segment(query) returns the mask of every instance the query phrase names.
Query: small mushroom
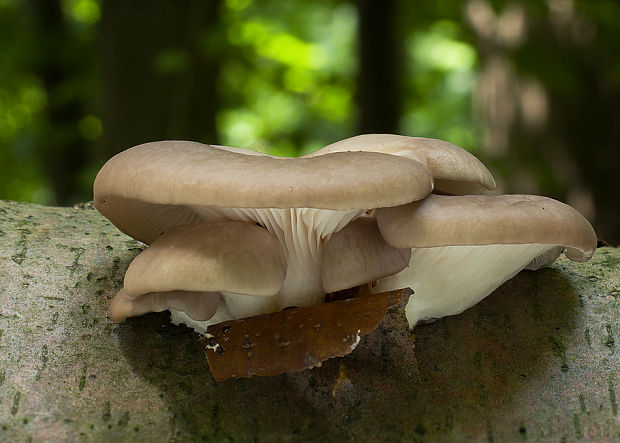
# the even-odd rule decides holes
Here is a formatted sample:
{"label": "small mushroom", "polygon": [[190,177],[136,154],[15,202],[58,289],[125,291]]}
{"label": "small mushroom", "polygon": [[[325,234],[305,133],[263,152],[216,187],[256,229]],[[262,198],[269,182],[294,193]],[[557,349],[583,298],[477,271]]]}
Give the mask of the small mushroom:
{"label": "small mushroom", "polygon": [[[276,317],[284,308],[297,307],[296,313],[307,312],[301,308],[322,305],[326,294],[372,284],[375,293],[411,288],[405,314],[411,327],[420,321],[455,314],[473,305],[522,269],[537,269],[551,263],[564,250],[570,260],[588,260],[596,246],[596,236],[590,224],[577,211],[562,203],[544,197],[516,195],[500,196],[475,195],[496,187],[492,175],[476,157],[445,141],[383,134],[358,136],[338,142],[300,158],[274,157],[242,149],[179,141],[165,141],[138,145],[113,157],[102,168],[94,183],[94,206],[123,232],[149,245],[129,266],[123,287],[111,303],[110,316],[115,321],[152,311],[170,310],[174,323],[184,323],[203,334],[209,326],[263,314],[275,315],[252,323],[258,325],[299,314]],[[312,314],[325,319],[333,318],[334,303],[327,303]]]}
{"label": "small mushroom", "polygon": [[286,261],[277,239],[266,230],[249,223],[232,221],[228,222],[205,222],[174,228],[154,241],[131,262],[124,279],[124,287],[114,299],[110,309],[110,318],[117,322],[129,316],[139,315],[149,312],[158,312],[169,308],[185,312],[193,320],[206,321],[214,315],[221,299],[220,292],[226,291],[253,296],[273,296],[280,290],[286,274]]}
{"label": "small mushroom", "polygon": [[411,264],[399,273],[380,280],[375,285],[374,291],[383,291],[391,288],[412,287],[415,291],[406,308],[407,317],[411,327],[420,321],[459,313],[475,304],[524,268],[554,260],[563,248],[568,259],[585,262],[593,253],[597,243],[596,235],[588,221],[572,207],[546,197],[523,195],[484,196],[480,195],[454,196],[432,195],[422,201],[391,208],[383,208],[376,211],[378,226],[385,241],[396,248],[412,247]]}

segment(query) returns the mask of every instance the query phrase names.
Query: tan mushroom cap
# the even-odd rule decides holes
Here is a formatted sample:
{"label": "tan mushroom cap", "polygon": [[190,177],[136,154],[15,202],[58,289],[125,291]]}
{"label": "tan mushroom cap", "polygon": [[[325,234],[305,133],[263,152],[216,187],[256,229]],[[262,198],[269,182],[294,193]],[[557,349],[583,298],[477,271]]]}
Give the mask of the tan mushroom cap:
{"label": "tan mushroom cap", "polygon": [[337,210],[360,209],[399,205],[423,198],[432,191],[432,177],[423,165],[413,160],[375,152],[336,153],[312,158],[275,158],[270,156],[241,154],[239,149],[230,150],[191,142],[177,141],[163,141],[140,145],[117,154],[104,165],[96,177],[94,187],[94,203],[98,210],[124,232],[136,238],[150,241],[155,230],[149,223],[145,231],[144,218],[159,218],[161,211],[171,218],[161,222],[165,228],[199,220],[199,216],[185,206],[208,206],[230,208],[315,208]]}
{"label": "tan mushroom cap", "polygon": [[341,230],[333,234],[323,249],[321,273],[323,291],[328,293],[350,288],[364,284],[399,272],[408,265],[411,255],[411,248],[395,248],[385,242],[373,217],[361,217],[351,223]]}
{"label": "tan mushroom cap", "polygon": [[575,209],[565,204],[546,197],[527,195],[513,195],[485,196],[481,195],[453,196],[432,195],[422,201],[396,207],[376,210],[377,223],[384,238],[391,246],[421,248],[444,246],[466,246],[500,244],[544,244],[565,246],[567,258],[578,261],[585,261],[593,254],[597,244],[597,237],[590,223]]}
{"label": "tan mushroom cap", "polygon": [[279,291],[286,276],[286,261],[284,253],[277,239],[265,229],[250,223],[232,221],[228,222],[208,222],[184,226],[172,230],[155,241],[132,261],[126,273],[124,283],[124,293],[130,298],[153,292],[184,291],[213,292],[222,291],[248,295],[267,296],[274,295]]}
{"label": "tan mushroom cap", "polygon": [[313,157],[335,152],[358,151],[369,151],[397,155],[418,161],[428,168],[435,180],[435,189],[448,193],[461,194],[481,193],[485,189],[491,190],[495,189],[496,185],[492,175],[480,160],[465,150],[456,145],[443,140],[387,134],[365,134],[345,139],[308,154],[304,157]]}
{"label": "tan mushroom cap", "polygon": [[221,296],[218,292],[203,292],[181,291],[157,292],[144,294],[136,297],[129,297],[124,289],[121,289],[114,298],[109,309],[109,317],[112,321],[119,322],[128,317],[138,316],[152,312],[161,312],[169,309],[173,309],[185,312],[194,320],[199,321],[204,321],[210,319],[215,313],[220,302]]}

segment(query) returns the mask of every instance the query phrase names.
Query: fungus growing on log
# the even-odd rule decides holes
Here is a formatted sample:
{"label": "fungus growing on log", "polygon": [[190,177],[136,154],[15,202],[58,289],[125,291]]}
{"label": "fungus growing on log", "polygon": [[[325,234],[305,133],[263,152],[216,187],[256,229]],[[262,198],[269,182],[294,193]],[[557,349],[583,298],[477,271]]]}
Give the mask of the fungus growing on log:
{"label": "fungus growing on log", "polygon": [[[149,142],[119,153],[103,166],[94,183],[94,202],[97,209],[123,232],[151,246],[135,257],[126,274],[125,285],[111,303],[110,318],[115,321],[152,311],[171,310],[173,323],[183,323],[204,335],[213,326],[261,315],[271,315],[270,322],[311,311],[319,321],[333,319],[333,311],[343,307],[336,302],[324,303],[326,294],[371,285],[374,294],[410,287],[415,293],[406,302],[406,315],[411,328],[420,321],[456,314],[478,302],[522,269],[549,265],[565,247],[567,258],[586,261],[596,248],[596,237],[590,224],[573,208],[551,199],[534,196],[508,195],[500,196],[475,195],[496,187],[492,175],[477,158],[455,145],[438,140],[391,135],[364,135],[341,141],[300,158],[274,157],[242,149],[180,141]],[[364,303],[383,305],[386,296],[367,296]],[[348,329],[357,331],[354,318],[342,317]],[[262,369],[267,375],[287,368],[276,363],[273,368]],[[304,346],[321,346],[321,340],[301,340]],[[247,324],[260,329],[267,323],[254,320]],[[313,352],[308,355],[332,356],[341,354]],[[292,307],[298,310],[283,315],[280,311]],[[302,369],[297,362],[290,370]]]}

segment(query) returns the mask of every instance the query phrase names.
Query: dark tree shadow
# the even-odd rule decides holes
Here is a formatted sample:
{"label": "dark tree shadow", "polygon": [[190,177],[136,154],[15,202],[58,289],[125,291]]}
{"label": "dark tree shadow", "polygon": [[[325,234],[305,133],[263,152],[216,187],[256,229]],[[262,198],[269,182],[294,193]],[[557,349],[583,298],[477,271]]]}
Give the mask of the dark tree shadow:
{"label": "dark tree shadow", "polygon": [[[514,400],[529,389],[532,382],[553,372],[570,370],[570,362],[566,361],[565,343],[579,312],[579,298],[559,271],[548,269],[534,273],[521,273],[474,307],[459,315],[416,327],[415,338],[405,329],[403,318],[392,312],[378,330],[364,337],[354,352],[345,358],[328,360],[320,368],[278,376],[231,380],[217,384],[210,374],[201,344],[192,330],[167,324],[168,314],[154,314],[126,321],[117,330],[125,356],[138,374],[159,389],[174,415],[173,427],[178,437],[214,439],[249,440],[254,436],[269,440],[284,438],[309,440],[368,439],[396,439],[438,436],[448,433],[456,426],[475,427],[488,425],[492,411],[509,411]],[[515,438],[524,430],[515,425]]]}

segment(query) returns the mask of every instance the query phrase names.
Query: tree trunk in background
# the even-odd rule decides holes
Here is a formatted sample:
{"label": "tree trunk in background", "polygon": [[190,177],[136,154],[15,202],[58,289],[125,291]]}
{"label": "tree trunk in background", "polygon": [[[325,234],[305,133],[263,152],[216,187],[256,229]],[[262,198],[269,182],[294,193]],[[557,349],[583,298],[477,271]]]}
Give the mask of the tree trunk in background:
{"label": "tree trunk in background", "polygon": [[359,75],[357,85],[357,98],[359,113],[358,129],[360,133],[398,133],[401,106],[399,76],[400,57],[398,55],[400,46],[396,40],[395,0],[378,1],[374,0],[357,0],[357,5],[359,20],[358,38],[359,44]]}
{"label": "tree trunk in background", "polygon": [[577,177],[577,184],[581,180],[583,186],[589,191],[595,207],[595,225],[600,238],[614,245],[620,244],[619,202],[620,188],[620,112],[618,105],[620,101],[620,82],[614,81],[605,75],[603,63],[596,59],[585,58],[579,70],[583,85],[587,85],[569,96],[554,97],[553,105],[558,116],[555,129],[558,134],[562,134],[567,150],[578,164],[581,177]]}
{"label": "tree trunk in background", "polygon": [[85,141],[79,137],[77,123],[84,114],[83,101],[75,89],[75,78],[81,74],[73,69],[75,60],[84,60],[77,41],[71,36],[64,20],[59,0],[30,0],[29,6],[33,21],[34,39],[36,46],[32,49],[36,53],[34,71],[40,78],[47,94],[48,102],[47,122],[54,130],[45,132],[52,135],[51,139],[39,140],[39,144],[43,147],[40,160],[54,190],[56,203],[62,205],[75,203],[76,189],[80,188],[78,183],[79,173],[86,164],[87,159]]}
{"label": "tree trunk in background", "polygon": [[126,148],[145,142],[164,139],[183,139],[214,143],[216,139],[215,118],[218,104],[216,87],[217,63],[213,42],[216,34],[221,1],[175,1],[161,0],[139,1],[106,0],[102,4],[102,17],[100,34],[103,92],[103,134],[100,155],[104,160]]}
{"label": "tree trunk in background", "polygon": [[[620,83],[613,73],[617,66],[616,50],[608,45],[610,40],[619,41],[615,34],[611,37],[609,28],[598,23],[598,27],[589,22],[587,11],[551,5],[547,16],[539,16],[515,1],[496,12],[489,1],[468,1],[464,12],[476,36],[482,68],[477,90],[478,111],[485,124],[485,149],[490,164],[503,172],[504,192],[539,193],[567,202],[589,218],[600,238],[614,245],[620,243],[620,226],[618,222],[618,196],[620,192],[620,180],[610,178],[618,176],[620,128]],[[517,23],[524,24],[519,33]]]}

